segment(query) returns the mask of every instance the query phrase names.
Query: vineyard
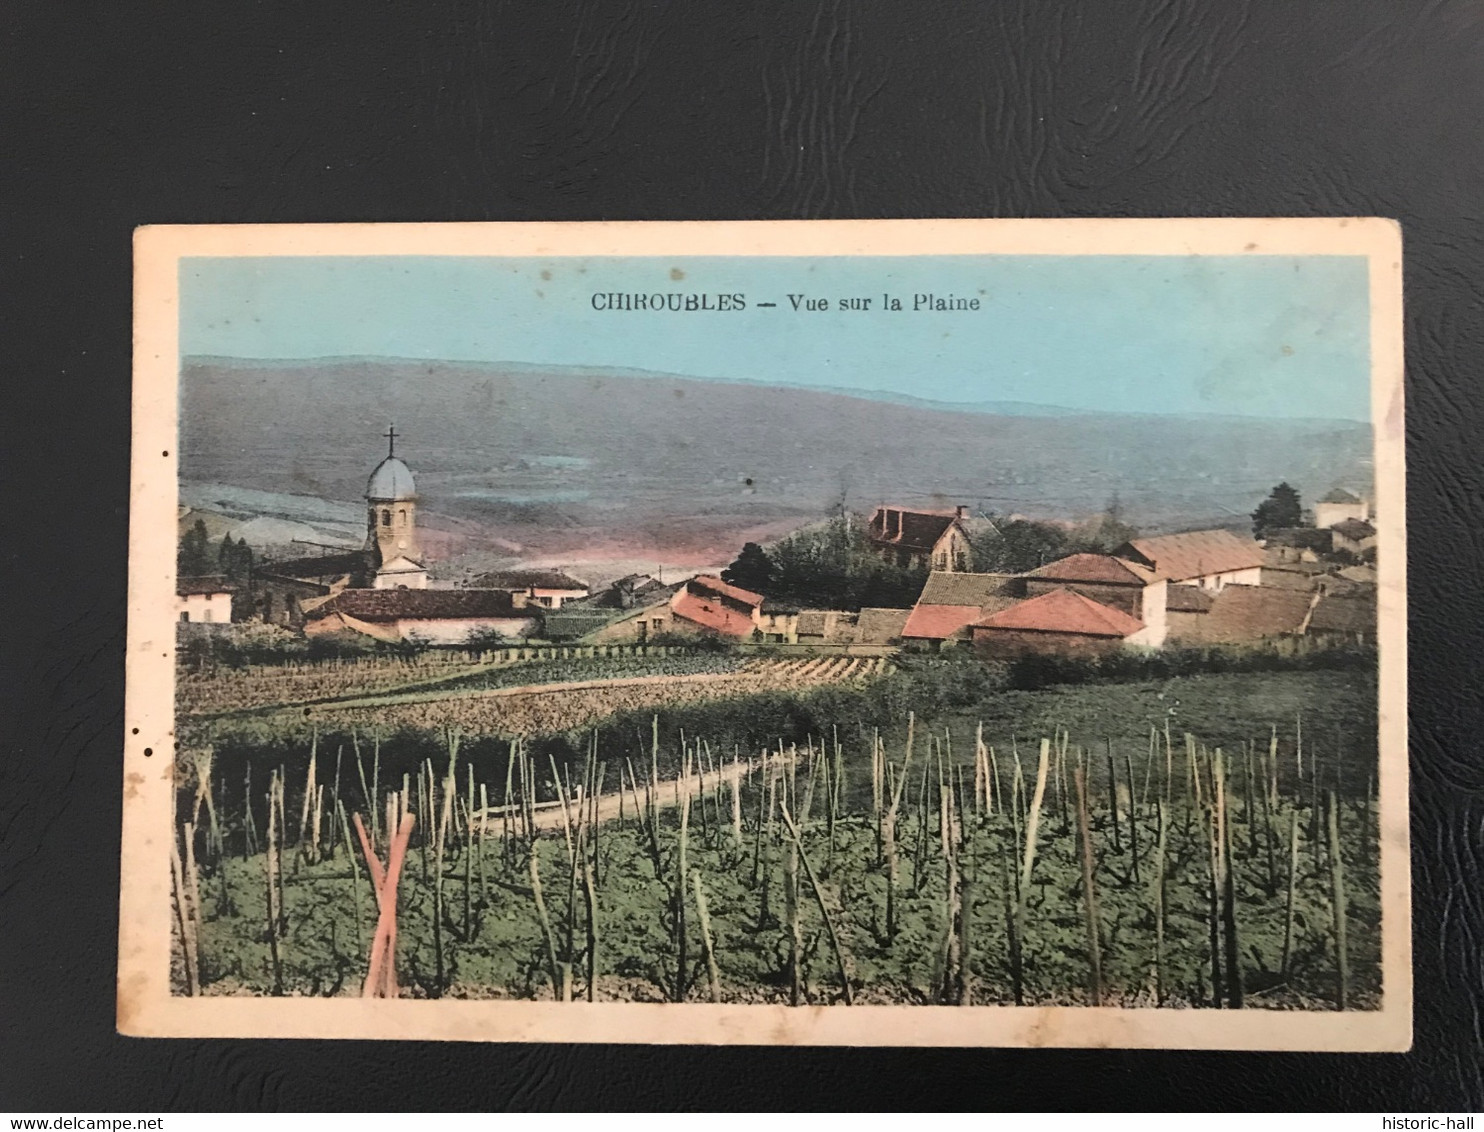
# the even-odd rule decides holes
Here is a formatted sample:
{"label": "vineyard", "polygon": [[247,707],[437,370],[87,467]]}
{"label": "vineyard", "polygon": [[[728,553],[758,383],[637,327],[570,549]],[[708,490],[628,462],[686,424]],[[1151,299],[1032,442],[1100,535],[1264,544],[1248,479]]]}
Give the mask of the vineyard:
{"label": "vineyard", "polygon": [[[887,727],[830,726],[797,741],[731,747],[650,721],[641,754],[600,730],[562,759],[523,739],[475,743],[460,710],[521,698],[487,693],[401,705],[439,735],[441,754],[394,766],[390,748],[363,730],[309,738],[300,757],[228,784],[207,748],[182,752],[176,858],[174,984],[178,994],[377,995],[575,1000],[972,1004],[1045,1003],[1283,1009],[1375,1009],[1381,995],[1374,744],[1344,739],[1340,724],[1363,714],[1375,691],[1326,673],[1282,678],[1304,707],[1280,719],[1257,714],[1277,698],[1259,676],[1231,675],[1155,687],[1072,689],[1003,699],[1000,714],[929,721],[911,709]],[[826,663],[755,660],[695,679],[794,687],[868,677],[867,662],[835,657]],[[644,698],[635,682],[572,693]],[[1040,729],[1033,704],[1067,721]]]}
{"label": "vineyard", "polygon": [[488,689],[468,689],[444,695],[337,706],[331,718],[351,725],[419,729],[452,727],[468,736],[537,734],[585,728],[616,714],[722,699],[770,691],[792,691],[812,686],[868,679],[883,672],[884,660],[853,658],[832,658],[812,661],[753,661],[731,671],[592,680]]}
{"label": "vineyard", "polygon": [[742,661],[724,654],[688,654],[665,648],[626,651],[573,648],[514,648],[482,653],[426,651],[407,658],[380,656],[339,660],[253,665],[240,668],[220,667],[204,673],[184,666],[177,674],[176,709],[184,715],[222,715],[277,706],[319,703],[393,690],[406,691],[429,688],[489,687],[550,682],[574,678],[594,678],[729,671]]}
{"label": "vineyard", "polygon": [[[770,691],[795,690],[829,684],[857,685],[886,673],[889,663],[883,658],[828,657],[798,660],[778,660],[711,654],[661,656],[636,655],[558,660],[505,660],[430,680],[384,686],[384,690],[358,694],[350,692],[308,703],[255,705],[251,713],[264,719],[268,727],[300,725],[306,718],[332,726],[388,730],[453,728],[467,736],[513,736],[582,729],[615,714],[736,697]],[[216,718],[232,715],[218,705],[234,702],[225,683],[222,695],[197,701],[214,705]],[[248,695],[261,695],[255,684]]]}

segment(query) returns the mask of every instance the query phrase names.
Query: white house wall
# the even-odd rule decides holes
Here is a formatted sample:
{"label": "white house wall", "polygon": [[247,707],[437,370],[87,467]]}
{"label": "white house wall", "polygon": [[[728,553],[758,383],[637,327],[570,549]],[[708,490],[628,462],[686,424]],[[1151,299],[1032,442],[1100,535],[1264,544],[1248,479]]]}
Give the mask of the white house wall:
{"label": "white house wall", "polygon": [[1327,529],[1348,519],[1369,521],[1369,504],[1362,501],[1354,504],[1321,502],[1314,505],[1314,523],[1316,528]]}
{"label": "white house wall", "polygon": [[1183,580],[1177,584],[1197,586],[1210,592],[1218,592],[1226,586],[1231,584],[1257,586],[1261,584],[1261,566],[1247,569],[1208,575]]}
{"label": "white house wall", "polygon": [[401,619],[395,622],[398,633],[404,640],[414,637],[432,644],[453,645],[465,643],[472,632],[497,632],[508,638],[522,638],[528,636],[535,628],[535,620],[528,618],[465,618],[461,619]]}
{"label": "white house wall", "polygon": [[232,606],[232,594],[225,593],[177,595],[177,618],[196,623],[227,623],[231,622]]}

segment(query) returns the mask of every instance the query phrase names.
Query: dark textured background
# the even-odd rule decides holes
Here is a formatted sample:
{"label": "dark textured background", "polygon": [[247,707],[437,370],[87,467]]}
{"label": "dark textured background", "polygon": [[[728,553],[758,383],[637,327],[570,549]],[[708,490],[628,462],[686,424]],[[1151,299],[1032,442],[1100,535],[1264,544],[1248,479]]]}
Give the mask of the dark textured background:
{"label": "dark textured background", "polygon": [[[0,1108],[90,1110],[246,1107],[1056,1107],[1449,1109],[1484,1105],[1480,1010],[1484,986],[1484,760],[1477,655],[1482,643],[1484,272],[1484,9],[1474,0],[1232,0],[1075,4],[1051,0],[670,2],[160,3],[11,0],[0,28],[0,364],[4,385],[4,628],[0,656]],[[1406,248],[1417,1048],[1408,1056],[568,1048],[121,1040],[112,1030],[127,510],[131,228],[147,222],[1187,215],[1381,214],[1404,221]]]}

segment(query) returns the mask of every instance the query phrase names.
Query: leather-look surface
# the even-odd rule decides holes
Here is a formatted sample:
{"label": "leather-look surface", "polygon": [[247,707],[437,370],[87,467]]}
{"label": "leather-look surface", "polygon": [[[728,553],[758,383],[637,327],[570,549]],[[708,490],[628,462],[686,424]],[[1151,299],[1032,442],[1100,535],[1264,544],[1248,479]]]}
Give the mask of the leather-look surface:
{"label": "leather-look surface", "polygon": [[[0,1108],[70,1111],[253,1108],[629,1107],[1459,1109],[1484,1105],[1484,861],[1484,586],[1484,8],[1474,1],[1135,0],[1131,2],[806,0],[727,3],[620,0],[310,4],[281,2],[63,4],[16,0],[0,32],[0,326],[4,435],[0,752]],[[128,480],[131,228],[148,222],[1178,215],[1388,215],[1402,220],[1406,246],[1416,1007],[1415,1051],[1383,1056],[986,1051],[723,1050],[123,1040],[113,1025]]]}

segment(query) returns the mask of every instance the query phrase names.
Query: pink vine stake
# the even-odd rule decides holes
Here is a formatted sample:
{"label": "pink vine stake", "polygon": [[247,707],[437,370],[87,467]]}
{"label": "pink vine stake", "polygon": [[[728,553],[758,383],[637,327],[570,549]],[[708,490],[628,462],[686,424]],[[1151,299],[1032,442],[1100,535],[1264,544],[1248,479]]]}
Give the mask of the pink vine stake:
{"label": "pink vine stake", "polygon": [[363,997],[397,998],[399,993],[396,972],[397,899],[398,881],[415,821],[414,815],[410,812],[403,815],[401,822],[391,839],[387,864],[383,865],[376,853],[359,814],[353,815],[354,826],[365,858],[379,909],[378,920],[370,951],[367,974],[363,989]]}

